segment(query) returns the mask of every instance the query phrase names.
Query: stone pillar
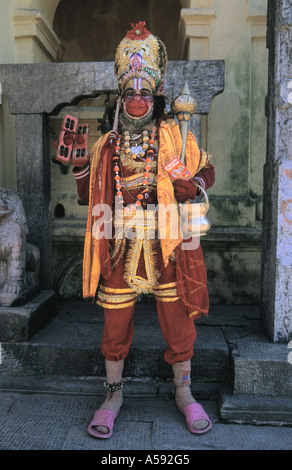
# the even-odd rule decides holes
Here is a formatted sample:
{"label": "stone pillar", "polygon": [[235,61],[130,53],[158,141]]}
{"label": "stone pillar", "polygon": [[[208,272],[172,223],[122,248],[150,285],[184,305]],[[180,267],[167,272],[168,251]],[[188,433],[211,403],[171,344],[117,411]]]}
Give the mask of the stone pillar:
{"label": "stone pillar", "polygon": [[49,137],[43,114],[18,114],[16,117],[16,150],[17,172],[17,182],[18,194],[23,204],[25,210],[28,230],[27,241],[37,246],[40,250],[42,262],[41,265],[41,282],[42,288],[48,289],[52,289],[52,247],[51,226],[50,203],[50,168]]}
{"label": "stone pillar", "polygon": [[[59,52],[61,49],[61,44],[52,27],[50,22],[43,13],[43,12],[37,9],[23,8],[13,8],[14,31],[16,48],[16,63],[50,62],[58,59]],[[52,9],[55,8],[51,4]]]}
{"label": "stone pillar", "polygon": [[189,59],[206,60],[209,56],[210,23],[212,20],[216,19],[217,13],[217,9],[216,0],[182,0],[181,2],[184,8],[182,7],[179,27],[178,44],[181,57]]}
{"label": "stone pillar", "polygon": [[[182,6],[179,26],[178,41],[178,46],[181,58],[191,60],[193,57],[197,60],[209,60],[209,49],[210,23],[212,19],[216,19],[216,0],[182,0],[181,2]],[[192,118],[189,127],[196,137],[199,145],[203,147],[202,139],[206,131],[202,117],[202,114],[196,113]]]}
{"label": "stone pillar", "polygon": [[292,337],[292,315],[291,311],[292,301],[292,150],[291,146],[292,100],[292,73],[291,54],[292,32],[292,0],[269,0],[268,7],[268,19],[267,46],[269,50],[269,81],[266,111],[268,122],[266,163],[264,169],[264,198],[262,264],[261,306],[266,332],[273,342],[286,342]]}

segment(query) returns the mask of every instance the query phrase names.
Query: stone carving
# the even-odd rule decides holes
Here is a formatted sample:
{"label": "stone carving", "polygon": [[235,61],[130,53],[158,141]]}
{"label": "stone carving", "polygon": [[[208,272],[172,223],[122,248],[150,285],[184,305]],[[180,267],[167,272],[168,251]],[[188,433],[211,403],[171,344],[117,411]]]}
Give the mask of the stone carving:
{"label": "stone carving", "polygon": [[20,198],[11,190],[0,188],[0,306],[10,306],[22,304],[33,297],[34,293],[39,289],[39,278],[40,256],[38,248],[26,242],[27,229],[25,212]]}

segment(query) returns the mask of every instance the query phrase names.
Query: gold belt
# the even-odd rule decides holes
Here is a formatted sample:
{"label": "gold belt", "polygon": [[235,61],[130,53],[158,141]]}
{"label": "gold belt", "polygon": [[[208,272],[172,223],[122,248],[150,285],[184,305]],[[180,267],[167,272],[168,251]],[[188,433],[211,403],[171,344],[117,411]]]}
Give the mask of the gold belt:
{"label": "gold belt", "polygon": [[[138,293],[131,288],[114,288],[106,287],[101,284],[98,293],[97,304],[105,308],[110,309],[120,309],[135,305],[138,298]],[[162,302],[173,302],[179,299],[177,295],[176,282],[170,282],[170,283],[159,285],[153,288],[153,294],[156,300]]]}
{"label": "gold belt", "polygon": [[135,304],[138,297],[138,294],[131,289],[124,289],[112,288],[106,287],[101,284],[99,290],[97,300],[97,304],[103,307],[108,309],[125,308],[131,306]]}

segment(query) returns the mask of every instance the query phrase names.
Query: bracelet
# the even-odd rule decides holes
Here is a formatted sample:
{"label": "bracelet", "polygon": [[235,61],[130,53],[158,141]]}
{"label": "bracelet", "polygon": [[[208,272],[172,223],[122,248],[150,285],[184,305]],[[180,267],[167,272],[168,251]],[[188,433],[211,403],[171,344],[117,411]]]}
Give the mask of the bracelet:
{"label": "bracelet", "polygon": [[121,381],[117,383],[115,382],[111,384],[106,380],[103,385],[106,390],[106,391],[110,392],[114,392],[123,389],[123,383],[122,379]]}

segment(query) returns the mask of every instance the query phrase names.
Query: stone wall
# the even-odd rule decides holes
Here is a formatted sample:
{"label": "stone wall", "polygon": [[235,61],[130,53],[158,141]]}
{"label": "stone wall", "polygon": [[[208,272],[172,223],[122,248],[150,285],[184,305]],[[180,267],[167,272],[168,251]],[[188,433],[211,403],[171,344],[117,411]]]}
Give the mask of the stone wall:
{"label": "stone wall", "polygon": [[292,148],[291,144],[292,126],[292,70],[291,61],[292,27],[292,0],[270,0],[269,5],[269,24],[267,42],[269,50],[269,87],[267,101],[268,131],[267,148],[267,158],[265,166],[264,218],[263,243],[262,284],[262,306],[265,322],[266,331],[273,341],[287,341],[292,335],[292,313],[291,309],[292,301]]}

